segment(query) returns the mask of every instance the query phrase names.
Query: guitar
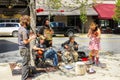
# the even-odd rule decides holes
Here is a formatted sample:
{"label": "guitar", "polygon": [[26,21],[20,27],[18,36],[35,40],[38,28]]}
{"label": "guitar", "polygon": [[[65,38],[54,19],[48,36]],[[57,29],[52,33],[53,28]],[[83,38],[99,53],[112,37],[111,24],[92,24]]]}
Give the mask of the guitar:
{"label": "guitar", "polygon": [[41,55],[47,50],[51,48],[53,47],[51,47],[49,48],[48,48],[37,50],[37,52],[40,56]]}
{"label": "guitar", "polygon": [[43,52],[42,50],[38,50],[37,52],[40,56],[41,54],[42,56]]}

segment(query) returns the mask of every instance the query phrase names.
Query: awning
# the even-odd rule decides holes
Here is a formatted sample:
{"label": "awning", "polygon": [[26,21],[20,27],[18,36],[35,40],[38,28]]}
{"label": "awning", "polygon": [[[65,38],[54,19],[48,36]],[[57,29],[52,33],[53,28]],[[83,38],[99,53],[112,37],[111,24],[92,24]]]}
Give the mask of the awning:
{"label": "awning", "polygon": [[113,16],[115,12],[114,13],[115,8],[115,4],[98,4],[94,6],[94,7],[98,14],[98,17],[101,19],[112,19],[112,15]]}
{"label": "awning", "polygon": [[[56,11],[51,11],[51,15],[58,15],[65,16],[76,15],[80,15],[80,10],[77,9],[77,10],[68,11],[64,10],[60,12],[61,11],[55,12]],[[95,16],[96,15],[97,17],[98,13],[92,8],[88,8],[87,11],[87,15],[90,16],[94,15]],[[44,11],[40,10],[41,11],[36,14],[39,15],[49,15],[49,11],[47,10]]]}

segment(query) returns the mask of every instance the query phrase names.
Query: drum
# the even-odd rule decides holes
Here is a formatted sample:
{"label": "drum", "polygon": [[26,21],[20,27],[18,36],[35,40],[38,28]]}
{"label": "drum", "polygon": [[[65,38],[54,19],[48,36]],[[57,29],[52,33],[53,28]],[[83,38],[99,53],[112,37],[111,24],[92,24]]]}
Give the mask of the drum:
{"label": "drum", "polygon": [[75,67],[75,71],[76,75],[83,75],[87,72],[86,71],[85,63],[81,62],[76,62]]}

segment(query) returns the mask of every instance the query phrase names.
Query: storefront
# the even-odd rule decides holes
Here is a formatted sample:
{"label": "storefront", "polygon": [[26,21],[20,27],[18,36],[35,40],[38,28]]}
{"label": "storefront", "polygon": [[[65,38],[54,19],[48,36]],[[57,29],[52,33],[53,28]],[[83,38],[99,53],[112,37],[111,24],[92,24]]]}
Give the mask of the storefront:
{"label": "storefront", "polygon": [[115,4],[96,4],[94,7],[94,8],[98,14],[99,24],[99,25],[101,28],[104,34],[105,33],[112,33],[112,28],[113,30],[116,26],[117,28],[117,22],[114,21],[113,18],[115,8]]}
{"label": "storefront", "polygon": [[21,16],[21,15],[25,14],[29,14],[29,11],[26,0],[25,1],[23,0],[0,0],[0,22],[18,22],[18,21]]}
{"label": "storefront", "polygon": [[[71,10],[63,8],[65,10],[61,10],[57,12],[53,11],[50,12],[51,18],[51,22],[55,21],[56,22],[64,22],[66,26],[74,26],[78,28],[78,30],[79,28],[81,33],[82,24],[80,18],[80,10],[76,9],[77,10]],[[84,29],[86,33],[88,31],[88,27],[91,22],[94,21],[94,16],[96,16],[97,18],[98,15],[96,11],[91,7],[87,9],[87,14],[88,20],[86,24],[84,26],[85,29]],[[37,26],[41,26],[42,25],[42,21],[47,17],[48,17],[49,13],[49,11],[48,11],[43,8],[42,9],[37,9],[37,22]],[[39,13],[38,11],[39,10]]]}

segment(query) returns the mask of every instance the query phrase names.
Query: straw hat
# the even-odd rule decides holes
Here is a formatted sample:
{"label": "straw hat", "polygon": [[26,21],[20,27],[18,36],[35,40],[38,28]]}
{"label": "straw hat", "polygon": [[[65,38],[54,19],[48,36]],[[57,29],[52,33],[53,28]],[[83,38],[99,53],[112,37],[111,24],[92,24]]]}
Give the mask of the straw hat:
{"label": "straw hat", "polygon": [[45,40],[45,38],[42,34],[40,37],[39,35],[39,40]]}

